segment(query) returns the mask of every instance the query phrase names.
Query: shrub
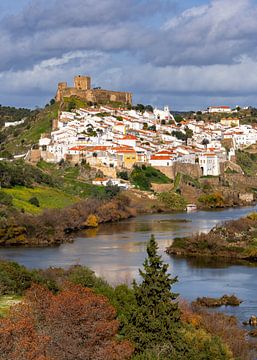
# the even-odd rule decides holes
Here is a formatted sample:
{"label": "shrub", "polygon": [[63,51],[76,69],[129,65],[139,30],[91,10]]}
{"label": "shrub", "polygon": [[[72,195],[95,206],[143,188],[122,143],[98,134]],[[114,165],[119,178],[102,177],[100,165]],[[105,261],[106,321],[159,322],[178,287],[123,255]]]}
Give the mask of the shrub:
{"label": "shrub", "polygon": [[207,206],[212,208],[223,207],[224,205],[224,200],[223,196],[219,193],[211,193],[213,194],[206,195],[206,194],[199,197],[198,200],[200,202]]}
{"label": "shrub", "polygon": [[3,191],[0,191],[0,204],[2,204],[8,206],[12,206],[12,201],[13,199],[11,195],[7,194]]}
{"label": "shrub", "polygon": [[97,216],[93,214],[90,214],[87,219],[85,225],[85,226],[90,227],[96,228],[99,225],[98,222],[99,221]]}
{"label": "shrub", "polygon": [[118,341],[116,337],[120,323],[115,319],[116,311],[104,296],[95,294],[92,290],[84,288],[79,285],[67,284],[65,288],[55,296],[42,286],[35,285],[26,293],[25,302],[11,309],[9,318],[0,320],[1,337],[0,348],[0,359],[7,359],[11,360],[22,359],[26,360],[33,359],[89,359],[93,360],[106,359],[126,360],[130,358],[133,352],[133,346],[126,340]]}
{"label": "shrub", "polygon": [[118,172],[117,176],[122,179],[125,180],[129,180],[129,176],[127,171],[120,171],[122,172]]}
{"label": "shrub", "polygon": [[29,203],[37,207],[40,207],[40,205],[39,201],[37,197],[33,197],[29,199]]}
{"label": "shrub", "polygon": [[252,212],[254,213],[251,213],[247,215],[247,219],[254,221],[257,221],[257,212]]}
{"label": "shrub", "polygon": [[171,191],[169,192],[163,192],[158,195],[159,200],[165,204],[170,210],[184,210],[187,204],[187,203],[184,197],[177,193]]}

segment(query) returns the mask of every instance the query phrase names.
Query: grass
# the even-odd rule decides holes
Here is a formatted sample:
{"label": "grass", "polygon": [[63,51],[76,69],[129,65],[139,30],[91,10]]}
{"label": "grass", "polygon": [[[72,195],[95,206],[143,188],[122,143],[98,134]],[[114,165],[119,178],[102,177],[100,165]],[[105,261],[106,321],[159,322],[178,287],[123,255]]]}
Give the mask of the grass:
{"label": "grass", "polygon": [[[80,200],[79,198],[66,193],[55,188],[43,187],[28,188],[20,186],[15,187],[10,189],[3,189],[3,191],[13,197],[13,205],[17,208],[33,214],[37,214],[41,213],[44,209],[51,208],[63,208],[67,206],[71,205]],[[36,197],[39,201],[40,207],[37,207],[29,203],[29,201],[32,197]]]}
{"label": "grass", "polygon": [[9,310],[11,306],[15,305],[20,302],[22,298],[21,296],[13,295],[3,295],[5,296],[0,296],[0,317],[3,317],[7,315]]}
{"label": "grass", "polygon": [[40,138],[41,134],[50,132],[52,127],[52,120],[56,118],[58,114],[58,108],[59,106],[56,102],[56,104],[49,106],[41,111],[36,117],[36,119],[31,119],[29,124],[16,129],[18,132],[17,136],[10,136],[4,147],[4,150],[9,152],[12,154],[18,153],[22,153],[28,150],[32,145],[37,144]]}
{"label": "grass", "polygon": [[40,161],[37,165],[39,168],[50,175],[54,178],[58,179],[62,179],[60,183],[60,189],[67,194],[74,196],[78,196],[82,198],[87,198],[93,194],[99,193],[99,196],[104,193],[104,187],[96,186],[79,179],[81,169],[79,167],[69,166],[59,167],[55,164],[50,164],[43,161]]}

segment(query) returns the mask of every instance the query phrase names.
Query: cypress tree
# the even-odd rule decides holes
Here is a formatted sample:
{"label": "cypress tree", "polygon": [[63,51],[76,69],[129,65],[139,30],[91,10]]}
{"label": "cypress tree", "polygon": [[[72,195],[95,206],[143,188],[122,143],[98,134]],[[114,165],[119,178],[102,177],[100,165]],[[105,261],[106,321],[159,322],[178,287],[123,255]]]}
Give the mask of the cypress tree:
{"label": "cypress tree", "polygon": [[171,292],[172,285],[177,282],[177,277],[173,278],[167,272],[168,268],[168,264],[164,264],[157,252],[158,246],[153,235],[152,235],[147,247],[147,256],[143,265],[144,269],[139,271],[142,278],[142,283],[138,284],[134,280],[133,285],[137,305],[131,320],[133,325],[131,334],[136,346],[137,350],[141,350],[159,343],[176,341],[178,331],[180,327],[180,312],[176,301],[178,294]]}

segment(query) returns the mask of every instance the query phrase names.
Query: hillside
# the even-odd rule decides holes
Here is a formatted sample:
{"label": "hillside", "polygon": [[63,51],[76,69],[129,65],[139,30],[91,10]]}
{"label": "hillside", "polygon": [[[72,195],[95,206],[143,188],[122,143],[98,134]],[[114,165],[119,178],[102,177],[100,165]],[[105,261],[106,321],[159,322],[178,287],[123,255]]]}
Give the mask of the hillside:
{"label": "hillside", "polygon": [[32,110],[24,108],[18,108],[7,106],[2,106],[0,103],[0,128],[4,127],[5,122],[12,122],[19,121],[23,119],[31,116],[33,112]]}
{"label": "hillside", "polygon": [[4,157],[7,158],[13,155],[23,154],[27,152],[32,146],[37,145],[39,139],[41,134],[46,132],[50,132],[52,127],[52,120],[57,117],[59,108],[59,104],[54,104],[48,106],[41,110],[39,109],[30,112],[26,119],[24,123],[14,127],[6,128],[2,129],[1,134],[0,157]]}

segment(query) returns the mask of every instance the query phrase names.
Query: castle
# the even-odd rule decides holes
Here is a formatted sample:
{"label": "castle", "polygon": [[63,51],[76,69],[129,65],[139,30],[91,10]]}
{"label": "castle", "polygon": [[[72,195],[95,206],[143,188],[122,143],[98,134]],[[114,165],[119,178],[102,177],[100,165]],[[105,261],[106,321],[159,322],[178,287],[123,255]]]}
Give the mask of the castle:
{"label": "castle", "polygon": [[74,87],[68,87],[67,82],[63,82],[59,83],[56,95],[56,101],[62,101],[66,97],[76,96],[86,101],[94,103],[118,102],[128,104],[132,104],[132,94],[128,92],[120,92],[116,91],[104,90],[100,88],[91,88],[91,78],[88,76],[83,76],[79,75],[74,77]]}

